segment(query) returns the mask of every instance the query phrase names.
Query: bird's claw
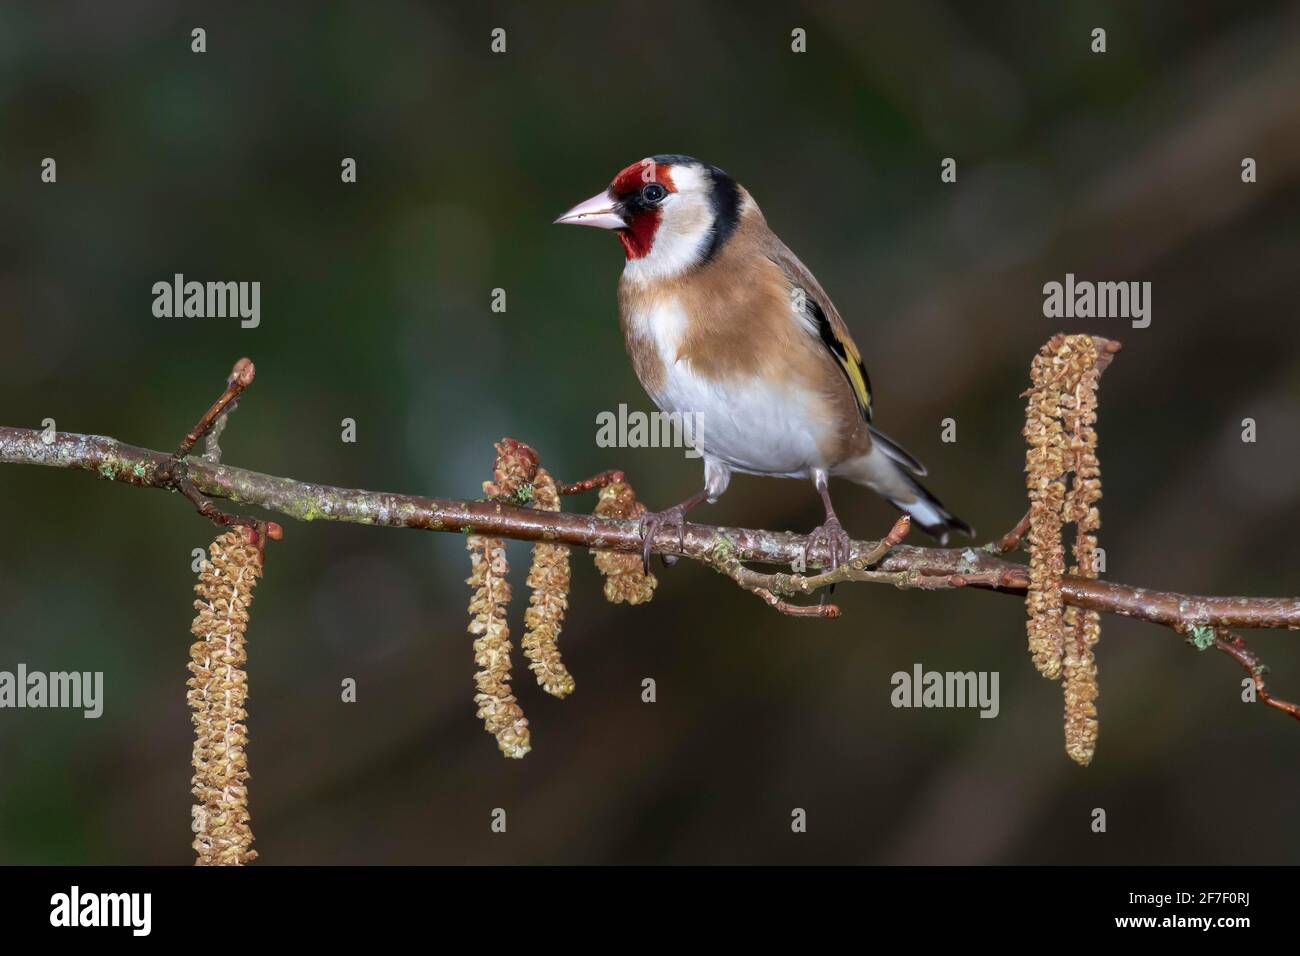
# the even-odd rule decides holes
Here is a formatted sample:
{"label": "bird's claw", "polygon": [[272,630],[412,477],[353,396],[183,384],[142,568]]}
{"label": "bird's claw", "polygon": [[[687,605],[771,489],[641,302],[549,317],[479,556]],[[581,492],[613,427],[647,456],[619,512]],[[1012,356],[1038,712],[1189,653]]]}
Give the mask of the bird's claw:
{"label": "bird's claw", "polygon": [[804,552],[805,566],[811,566],[811,552],[819,541],[824,541],[829,553],[829,566],[822,570],[834,571],[850,557],[852,540],[834,515],[830,515],[822,525],[814,529],[807,537]]}
{"label": "bird's claw", "polygon": [[[648,512],[640,518],[640,531],[643,542],[642,556],[643,560],[643,571],[649,574],[652,548],[655,537],[661,527],[676,527],[679,537],[679,547],[684,546],[685,509],[678,505],[659,512]],[[661,555],[666,565],[675,563],[677,555]]]}

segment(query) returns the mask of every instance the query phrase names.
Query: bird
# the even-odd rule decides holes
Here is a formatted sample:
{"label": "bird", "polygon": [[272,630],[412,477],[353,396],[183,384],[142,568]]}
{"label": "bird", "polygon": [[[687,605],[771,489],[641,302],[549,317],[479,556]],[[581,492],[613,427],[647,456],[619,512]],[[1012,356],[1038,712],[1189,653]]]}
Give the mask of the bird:
{"label": "bird", "polygon": [[660,528],[676,529],[683,537],[686,514],[704,502],[714,503],[726,490],[734,473],[810,480],[822,499],[826,519],[807,536],[806,560],[815,546],[824,543],[832,570],[850,558],[851,540],[836,515],[829,491],[829,478],[842,478],[875,491],[943,545],[953,530],[974,537],[970,526],[947,510],[917,479],[928,474],[922,463],[873,425],[875,403],[867,369],[845,321],[813,274],[771,229],[751,194],[721,168],[681,154],[655,154],[623,168],[605,189],[561,215],[554,222],[613,230],[626,254],[617,294],[620,323],[627,351],[639,381],[661,412],[697,416],[696,449],[704,463],[704,487],[685,501],[642,517],[643,561],[648,571],[652,543]]}

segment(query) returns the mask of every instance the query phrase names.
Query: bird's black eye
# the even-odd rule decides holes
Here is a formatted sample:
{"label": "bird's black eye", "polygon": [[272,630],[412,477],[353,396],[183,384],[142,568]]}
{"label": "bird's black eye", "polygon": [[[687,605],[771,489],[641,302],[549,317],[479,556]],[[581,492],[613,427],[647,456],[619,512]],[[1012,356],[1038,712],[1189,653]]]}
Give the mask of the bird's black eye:
{"label": "bird's black eye", "polygon": [[652,204],[657,203],[663,200],[667,194],[666,190],[662,185],[652,182],[645,185],[642,189],[640,194],[643,201]]}

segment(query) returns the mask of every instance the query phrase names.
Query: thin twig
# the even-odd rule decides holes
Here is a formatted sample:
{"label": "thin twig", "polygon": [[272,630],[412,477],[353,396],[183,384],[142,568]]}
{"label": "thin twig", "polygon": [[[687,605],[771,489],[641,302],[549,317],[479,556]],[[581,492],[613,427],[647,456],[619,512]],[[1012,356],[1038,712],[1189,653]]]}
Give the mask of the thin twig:
{"label": "thin twig", "polygon": [[225,412],[230,404],[235,401],[243,390],[254,381],[255,373],[255,365],[246,357],[238,360],[233,368],[225,390],[203,415],[182,441],[174,457],[178,459],[186,457],[196,442],[207,434],[217,418]]}
{"label": "thin twig", "polygon": [[823,587],[830,587],[842,581],[863,580],[890,580],[898,576],[875,574],[868,570],[876,565],[905,538],[910,528],[910,516],[902,515],[887,536],[874,544],[863,554],[846,562],[837,569],[817,575],[807,576],[799,574],[764,574],[746,567],[724,541],[715,550],[708,563],[746,589],[758,595],[779,611],[792,616],[838,617],[841,612],[837,606],[825,603],[814,606],[789,604],[779,595],[810,594]]}
{"label": "thin twig", "polygon": [[1269,706],[1288,714],[1294,718],[1300,720],[1300,705],[1274,697],[1266,688],[1264,677],[1267,669],[1256,653],[1249,648],[1242,637],[1225,629],[1217,629],[1214,644],[1216,649],[1231,657],[1246,670],[1254,682],[1257,698]]}
{"label": "thin twig", "polygon": [[626,474],[620,470],[606,470],[588,478],[571,483],[559,483],[556,488],[561,496],[570,496],[575,495],[623,481]]}
{"label": "thin twig", "polygon": [[903,542],[910,530],[911,524],[910,516],[903,514],[895,523],[888,534],[859,557],[850,559],[837,569],[804,579],[805,586],[810,590],[854,580],[854,575],[875,567],[896,547]]}
{"label": "thin twig", "polygon": [[819,604],[807,605],[791,604],[767,589],[760,587],[747,587],[746,589],[758,596],[775,609],[785,615],[797,617],[816,617],[828,619],[838,618],[841,614],[839,607],[833,604]]}
{"label": "thin twig", "polygon": [[[237,409],[239,403],[237,394],[229,402],[225,409],[214,420],[205,437],[205,450],[203,456],[208,462],[219,463],[223,454],[219,443],[220,438],[228,423],[229,415]],[[245,363],[249,368],[247,380],[241,388],[251,383],[253,371],[251,360],[242,358],[235,363],[227,380],[228,388],[245,377]]]}
{"label": "thin twig", "polygon": [[985,550],[997,554],[1006,554],[1016,550],[1019,546],[1030,526],[1032,512],[1028,509],[1023,516],[1012,529],[1005,534],[997,541],[985,546]]}
{"label": "thin twig", "polygon": [[[199,514],[221,527],[242,526],[249,530],[259,547],[263,547],[265,539],[280,540],[283,536],[283,529],[278,523],[248,516],[231,514],[220,509],[201,493],[190,477],[188,455],[196,443],[216,429],[217,436],[225,426],[226,415],[244,389],[252,383],[255,377],[255,366],[251,360],[245,357],[236,362],[227,380],[226,388],[183,439],[177,449],[156,473],[157,484],[172,487],[193,503]],[[214,464],[219,463],[220,450],[214,439],[208,446],[209,451],[215,450],[216,454],[209,459]]]}

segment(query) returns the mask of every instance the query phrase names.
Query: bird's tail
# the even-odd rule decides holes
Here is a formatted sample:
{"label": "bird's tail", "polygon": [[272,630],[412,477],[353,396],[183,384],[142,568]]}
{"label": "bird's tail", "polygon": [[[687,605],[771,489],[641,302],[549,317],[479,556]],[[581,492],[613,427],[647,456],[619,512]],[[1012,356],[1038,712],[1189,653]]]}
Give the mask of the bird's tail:
{"label": "bird's tail", "polygon": [[948,511],[938,499],[916,480],[907,476],[914,493],[911,500],[888,498],[893,505],[911,516],[913,521],[942,545],[948,545],[950,531],[957,531],[971,538],[975,535],[974,529],[968,524]]}
{"label": "bird's tail", "polygon": [[957,531],[974,538],[974,530],[965,522],[948,511],[941,502],[915,478],[926,474],[925,468],[913,457],[886,436],[872,429],[873,445],[871,451],[839,471],[842,476],[872,489],[900,510],[910,515],[914,523],[942,544],[947,545],[950,532]]}

